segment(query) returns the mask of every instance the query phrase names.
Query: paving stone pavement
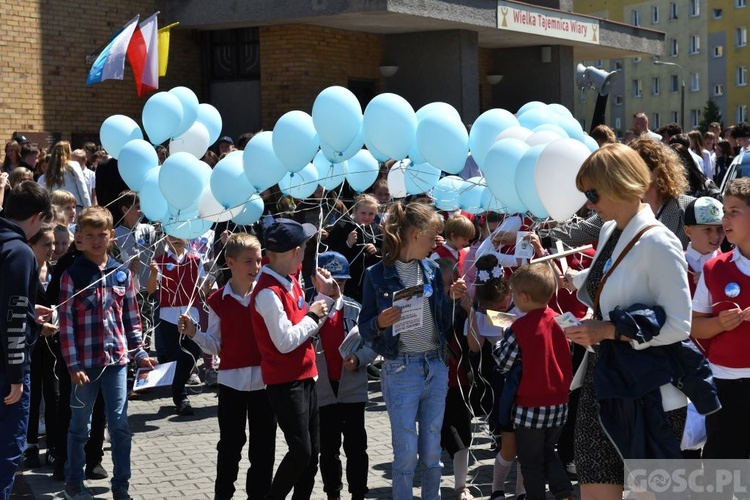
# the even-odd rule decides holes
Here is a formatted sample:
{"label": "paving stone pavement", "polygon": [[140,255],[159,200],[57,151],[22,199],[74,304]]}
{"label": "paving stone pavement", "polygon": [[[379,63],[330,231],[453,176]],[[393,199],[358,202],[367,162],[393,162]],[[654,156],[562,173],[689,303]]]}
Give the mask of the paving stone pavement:
{"label": "paving stone pavement", "polygon": [[[212,499],[216,462],[216,444],[218,440],[217,406],[218,402],[216,390],[207,388],[190,397],[195,413],[193,417],[180,417],[175,414],[168,388],[159,388],[129,403],[129,422],[133,434],[131,495],[138,500],[187,498],[185,499]],[[366,498],[391,499],[390,488],[392,454],[389,424],[378,382],[370,382],[371,401],[366,410],[370,464],[369,482],[370,492]],[[477,498],[489,498],[495,453],[490,450],[491,443],[484,424],[475,420],[471,462],[469,469],[469,480],[472,485],[472,494]],[[62,498],[63,483],[52,480],[50,466],[19,472],[13,498],[44,499]],[[444,454],[442,497],[448,499],[454,498],[451,462],[448,455]],[[96,498],[111,498],[109,479],[86,482]],[[247,459],[243,458],[237,483],[237,498],[243,498],[244,472],[248,467]],[[277,437],[276,466],[286,451],[283,435],[279,430]],[[311,500],[326,500],[319,474]],[[111,474],[112,468],[111,455],[106,451],[103,464]],[[515,479],[512,475],[506,485],[509,492],[514,490]],[[414,498],[419,498],[418,477],[417,473]],[[515,498],[509,493],[507,498]]]}

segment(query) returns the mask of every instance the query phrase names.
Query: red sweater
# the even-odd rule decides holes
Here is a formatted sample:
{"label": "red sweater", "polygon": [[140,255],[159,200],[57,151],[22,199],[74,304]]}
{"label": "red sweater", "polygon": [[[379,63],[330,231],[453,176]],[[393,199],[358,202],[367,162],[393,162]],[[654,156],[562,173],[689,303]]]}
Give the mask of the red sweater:
{"label": "red sweater", "polygon": [[[257,310],[254,306],[256,296],[263,290],[269,289],[276,294],[283,306],[285,312],[291,323],[295,325],[302,321],[308,310],[304,303],[302,307],[298,306],[299,301],[304,295],[299,283],[295,277],[289,277],[292,283],[292,291],[288,292],[284,286],[274,277],[262,272],[251,297],[251,311],[252,325],[261,359],[261,370],[264,382],[269,385],[280,384],[311,378],[317,376],[317,371],[314,347],[311,338],[307,340],[294,350],[285,354],[279,352],[272,340],[266,324],[266,320]],[[275,318],[266,318],[274,322]]]}
{"label": "red sweater", "polygon": [[457,263],[458,265],[458,272],[459,276],[463,276],[464,272],[464,263],[469,249],[462,249],[458,250],[458,258],[447,248],[442,245],[435,247],[435,253],[437,253],[441,258],[445,258]]}
{"label": "red sweater", "polygon": [[192,303],[196,302],[197,295],[195,289],[200,272],[201,261],[199,257],[188,253],[180,263],[169,253],[165,253],[154,260],[158,265],[162,275],[158,294],[160,307],[178,307],[190,305],[191,301],[191,295],[194,299]]}
{"label": "red sweater", "polygon": [[344,312],[342,308],[331,317],[329,317],[319,330],[319,335],[324,351],[329,381],[340,381],[343,367],[343,359],[339,351],[339,347],[344,340]]}
{"label": "red sweater", "polygon": [[220,371],[261,365],[261,358],[253,331],[250,307],[245,307],[232,296],[224,296],[224,286],[208,298],[207,303],[220,318],[221,340],[221,350],[219,354],[221,360]]}
{"label": "red sweater", "polygon": [[572,359],[570,347],[562,329],[554,319],[558,314],[548,308],[531,311],[515,321],[511,327],[519,345],[523,368],[520,385],[516,395],[516,404],[525,407],[535,407],[559,405],[568,402],[568,395],[573,376],[572,369]]}
{"label": "red sweater", "polygon": [[[717,316],[722,311],[734,308],[736,303],[742,310],[750,306],[750,277],[743,274],[732,260],[735,249],[708,261],[704,266],[703,272],[705,281],[714,303],[713,316]],[[735,329],[723,332],[712,338],[708,358],[712,363],[729,368],[750,368],[750,325],[743,321]],[[741,293],[736,297],[731,297],[726,294],[726,286],[731,283],[738,285]]]}

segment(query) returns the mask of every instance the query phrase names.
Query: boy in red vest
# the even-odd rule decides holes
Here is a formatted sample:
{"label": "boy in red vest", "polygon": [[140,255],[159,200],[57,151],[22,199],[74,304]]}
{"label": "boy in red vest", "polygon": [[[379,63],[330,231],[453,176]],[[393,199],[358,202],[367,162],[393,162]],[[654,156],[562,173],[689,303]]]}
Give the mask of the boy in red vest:
{"label": "boy in red vest", "polygon": [[[256,285],[251,296],[251,311],[252,325],[261,358],[261,370],[268,397],[287,442],[288,451],[277,470],[267,498],[271,500],[282,499],[294,488],[293,500],[310,499],[318,466],[319,440],[319,414],[315,381],[317,374],[315,351],[311,336],[316,333],[329,312],[325,300],[317,300],[308,307],[304,300],[304,294],[295,275],[304,257],[307,242],[317,231],[313,225],[282,218],[274,221],[265,232],[265,246],[269,264],[262,268]],[[316,290],[326,295],[330,294],[333,283],[328,272],[318,268],[313,280]]]}
{"label": "boy in red vest", "polygon": [[458,272],[459,276],[463,276],[464,272],[464,263],[468,250],[469,242],[475,236],[476,230],[473,222],[463,215],[456,215],[449,218],[445,224],[444,231],[445,242],[441,245],[436,247],[430,258],[433,259],[444,258],[452,260],[458,267]]}
{"label": "boy in red vest", "polygon": [[750,428],[745,420],[750,411],[750,297],[750,178],[741,178],[731,182],[725,192],[722,223],[727,240],[736,246],[731,252],[721,254],[705,263],[693,300],[693,315],[691,335],[697,339],[712,339],[708,356],[722,408],[706,417],[707,442],[703,450],[703,457],[710,459],[750,458]]}
{"label": "boy in red vest", "polygon": [[261,246],[256,237],[245,233],[235,233],[229,237],[224,248],[226,264],[231,272],[231,280],[208,298],[208,328],[206,332],[198,331],[191,317],[184,314],[180,316],[178,327],[180,331],[195,341],[206,353],[220,356],[221,362],[218,374],[218,417],[220,436],[218,444],[217,473],[215,484],[215,500],[231,499],[235,492],[234,483],[237,479],[242,450],[246,440],[245,427],[249,421],[250,444],[248,449],[250,464],[246,478],[246,491],[249,499],[264,499],[270,490],[275,453],[276,420],[268,399],[260,367],[260,356],[251,323],[250,299],[255,279],[261,267]]}
{"label": "boy in red vest", "polygon": [[506,331],[497,355],[500,369],[507,373],[516,361],[523,359],[523,369],[513,408],[513,413],[518,459],[522,469],[528,500],[545,499],[545,485],[548,480],[554,498],[566,498],[572,494],[572,487],[560,458],[554,450],[567,417],[568,392],[572,381],[572,363],[570,346],[562,329],[554,318],[559,315],[546,306],[556,289],[556,274],[548,264],[538,263],[519,268],[510,278],[514,305],[525,314],[514,322]]}
{"label": "boy in red vest", "polygon": [[183,314],[188,314],[194,321],[199,322],[199,312],[195,304],[200,302],[197,294],[201,285],[206,283],[205,274],[200,258],[187,252],[185,239],[167,235],[167,251],[155,259],[150,266],[151,270],[146,288],[148,294],[153,294],[158,288],[159,310],[159,322],[157,327],[160,331],[156,344],[163,341],[164,345],[160,349],[167,357],[160,362],[177,361],[172,387],[172,396],[178,415],[185,416],[193,415],[194,411],[187,396],[185,386],[196,363],[202,354],[201,348],[193,341],[178,331],[178,319]]}

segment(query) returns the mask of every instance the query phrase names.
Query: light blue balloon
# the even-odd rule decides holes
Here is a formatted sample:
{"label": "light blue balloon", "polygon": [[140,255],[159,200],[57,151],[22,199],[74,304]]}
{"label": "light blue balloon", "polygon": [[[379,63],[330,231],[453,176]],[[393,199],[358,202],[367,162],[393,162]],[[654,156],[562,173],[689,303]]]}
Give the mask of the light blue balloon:
{"label": "light blue balloon", "polygon": [[587,135],[585,135],[584,139],[584,143],[589,149],[592,153],[600,148],[597,142],[591,136]]}
{"label": "light blue balloon", "polygon": [[323,151],[319,151],[313,159],[313,164],[316,168],[318,173],[318,182],[325,190],[331,190],[339,186],[345,179],[348,162],[333,163],[326,158]]}
{"label": "light blue balloon", "polygon": [[371,155],[369,151],[362,149],[348,161],[347,168],[346,178],[350,186],[358,193],[364,192],[367,189],[376,181],[379,173],[379,162]]}
{"label": "light blue balloon", "polygon": [[363,121],[363,126],[366,142],[371,143],[378,151],[395,159],[401,159],[407,156],[415,139],[417,124],[416,115],[411,105],[401,96],[390,93],[385,93],[378,95],[370,101],[365,110]]}
{"label": "light blue balloon", "polygon": [[214,225],[211,221],[199,218],[199,214],[196,210],[192,212],[183,214],[177,217],[173,217],[163,223],[163,227],[166,234],[179,238],[190,239],[199,237],[206,233]]}
{"label": "light blue balloon", "polygon": [[169,217],[169,210],[168,203],[161,192],[159,185],[159,171],[161,167],[157,167],[146,175],[139,192],[140,205],[142,213],[152,222],[161,221]]}
{"label": "light blue balloon", "polygon": [[179,135],[180,125],[183,120],[184,113],[182,103],[178,97],[168,92],[158,92],[149,98],[144,107],[142,113],[142,121],[150,142],[155,145],[161,144],[168,139]]}
{"label": "light blue balloon", "polygon": [[518,117],[528,111],[534,109],[545,108],[546,104],[542,102],[538,101],[530,101],[522,106],[516,113],[517,118]]}
{"label": "light blue balloon", "polygon": [[360,131],[350,145],[342,151],[336,151],[334,148],[327,144],[321,143],[320,147],[326,159],[333,163],[340,163],[345,162],[361,150],[364,144],[364,135],[360,126]]}
{"label": "light blue balloon", "polygon": [[497,140],[498,135],[508,128],[519,125],[518,119],[511,113],[506,110],[497,108],[488,110],[481,114],[473,123],[469,135],[469,146],[474,160],[481,169],[483,166],[487,152]]}
{"label": "light blue balloon", "polygon": [[132,140],[143,139],[143,135],[141,130],[137,123],[129,117],[124,115],[113,115],[105,119],[102,123],[99,134],[102,146],[112,157],[119,159],[119,155],[122,148]]}
{"label": "light blue balloon", "polygon": [[461,210],[473,214],[478,214],[483,212],[484,210],[481,203],[483,195],[487,188],[486,187],[484,179],[481,177],[474,177],[466,180],[459,196],[459,205]]}
{"label": "light blue balloon", "polygon": [[426,163],[426,160],[420,151],[418,145],[417,141],[415,140],[412,145],[409,152],[408,156],[411,163],[417,164]]}
{"label": "light blue balloon", "polygon": [[468,132],[462,122],[442,116],[439,112],[434,112],[422,118],[419,122],[416,132],[416,142],[420,152],[430,164],[450,174],[457,174],[462,171],[466,163],[469,150],[468,145]]}
{"label": "light blue balloon", "polygon": [[233,222],[242,225],[251,225],[258,221],[263,214],[264,210],[264,203],[261,197],[257,194],[251,196],[249,200],[245,203],[243,211],[232,219]]}
{"label": "light blue balloon", "polygon": [[178,217],[184,214],[187,214],[198,211],[198,201],[200,200],[196,200],[187,207],[183,209],[179,209],[175,207],[168,203],[168,216],[174,218]]}
{"label": "light blue balloon", "polygon": [[538,108],[531,109],[518,116],[518,118],[520,125],[531,130],[541,125],[549,123],[556,123],[559,116],[554,114],[546,109],[546,107]]}
{"label": "light blue balloon", "polygon": [[120,151],[120,157],[118,160],[118,169],[121,176],[130,189],[134,191],[140,191],[147,174],[153,170],[158,168],[158,156],[153,146],[145,140],[139,139],[134,139],[126,144]]}
{"label": "light blue balloon", "polygon": [[547,145],[539,145],[531,148],[525,153],[518,163],[515,175],[515,184],[518,195],[523,202],[528,211],[537,217],[544,218],[549,216],[537,193],[535,179],[536,164],[540,155]]}
{"label": "light blue balloon", "polygon": [[174,207],[179,210],[184,210],[192,204],[196,204],[209,178],[211,173],[207,176],[199,160],[189,153],[179,152],[168,157],[163,164],[159,173],[159,185],[165,199]]}
{"label": "light blue balloon", "polygon": [[439,180],[432,192],[432,196],[436,207],[440,210],[452,211],[460,208],[460,202],[459,200],[461,192],[465,184],[462,178],[455,176],[446,176]]}
{"label": "light blue balloon", "polygon": [[243,158],[243,164],[246,175],[258,192],[265,190],[276,184],[283,178],[287,171],[284,166],[275,154],[272,143],[272,132],[268,131],[257,133],[248,143],[244,151]]}
{"label": "light blue balloon", "polygon": [[481,206],[484,211],[491,211],[500,213],[504,213],[506,209],[505,205],[500,202],[491,192],[487,186],[482,195]]}
{"label": "light blue balloon", "polygon": [[180,136],[188,130],[198,118],[199,106],[198,98],[192,90],[183,86],[179,86],[171,89],[169,93],[177,97],[182,105],[183,111],[183,117],[175,133],[170,137],[176,137]]}
{"label": "light blue balloon", "polygon": [[370,153],[378,162],[382,163],[386,162],[391,159],[389,156],[379,151],[370,143],[369,144],[365,136],[365,146]]}
{"label": "light blue balloon", "polygon": [[359,132],[363,119],[361,106],[355,95],[346,88],[338,86],[332,86],[323,90],[316,98],[313,104],[312,113],[313,122],[321,143],[327,144],[337,152],[342,152],[348,148]]}
{"label": "light blue balloon", "polygon": [[272,138],[272,144],[276,155],[289,172],[298,172],[310,163],[318,150],[319,140],[313,122],[312,117],[303,111],[295,110],[288,112],[281,116],[274,127]]}
{"label": "light blue balloon", "polygon": [[237,207],[245,203],[251,195],[256,193],[255,187],[253,187],[244,171],[242,151],[233,151],[227,155],[217,163],[211,172],[209,181],[212,193],[215,199],[226,209]]}
{"label": "light blue balloon", "polygon": [[288,172],[279,182],[279,187],[283,194],[290,196],[296,199],[304,199],[309,197],[314,193],[318,186],[318,170],[313,164],[309,164],[297,172]]}
{"label": "light blue balloon", "polygon": [[206,103],[201,103],[198,107],[198,114],[196,120],[205,126],[209,133],[209,145],[213,144],[217,141],[221,134],[223,123],[220,113],[214,106]]}
{"label": "light blue balloon", "polygon": [[427,163],[423,163],[419,164],[409,163],[405,170],[405,186],[408,194],[411,195],[426,193],[432,190],[440,179],[441,170]]}
{"label": "light blue balloon", "polygon": [[488,188],[503,206],[507,207],[510,213],[520,213],[526,211],[525,205],[517,193],[515,185],[515,175],[520,160],[530,148],[525,142],[514,138],[506,138],[498,141],[491,147],[486,156],[483,172]]}
{"label": "light blue balloon", "polygon": [[570,110],[566,107],[561,104],[557,103],[551,103],[547,105],[547,109],[552,112],[561,116],[567,117],[571,117],[573,116]]}
{"label": "light blue balloon", "polygon": [[434,112],[436,112],[445,119],[454,119],[460,122],[462,121],[460,115],[453,105],[443,102],[433,102],[425,105],[415,112],[418,120],[420,120],[425,117]]}
{"label": "light blue balloon", "polygon": [[563,128],[558,125],[554,123],[543,124],[538,126],[531,131],[535,133],[537,132],[546,131],[557,133],[561,138],[565,138],[569,137],[567,132]]}
{"label": "light blue balloon", "polygon": [[568,117],[564,117],[560,116],[556,123],[562,128],[566,131],[569,137],[583,142],[585,139],[585,134],[582,129],[580,122],[572,116]]}

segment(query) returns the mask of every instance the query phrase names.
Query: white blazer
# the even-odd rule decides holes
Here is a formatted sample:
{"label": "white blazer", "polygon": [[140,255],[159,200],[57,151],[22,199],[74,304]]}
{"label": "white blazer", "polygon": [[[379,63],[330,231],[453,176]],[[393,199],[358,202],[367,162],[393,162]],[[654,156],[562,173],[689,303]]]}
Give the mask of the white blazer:
{"label": "white blazer", "polygon": [[[641,229],[650,225],[656,226],[644,233],[611,274],[600,296],[600,307],[604,321],[609,320],[609,313],[619,306],[624,309],[638,303],[648,306],[662,306],[666,314],[666,321],[659,334],[650,341],[640,344],[631,340],[632,347],[637,350],[645,349],[651,346],[667,345],[688,339],[691,326],[691,299],[688,282],[687,265],[680,241],[672,232],[656,219],[650,207],[644,204],[624,229],[611,256],[612,264],[616,261],[624,249]],[[688,400],[672,383],[661,387],[664,409],[668,411],[685,406]],[[603,226],[599,237],[598,248],[602,248],[616,227],[615,221],[608,221]],[[593,309],[593,297],[589,296],[584,282],[578,289],[578,299]],[[578,371],[585,370],[586,364],[585,358]],[[582,372],[574,377],[581,381]],[[597,252],[594,262],[600,257]]]}

